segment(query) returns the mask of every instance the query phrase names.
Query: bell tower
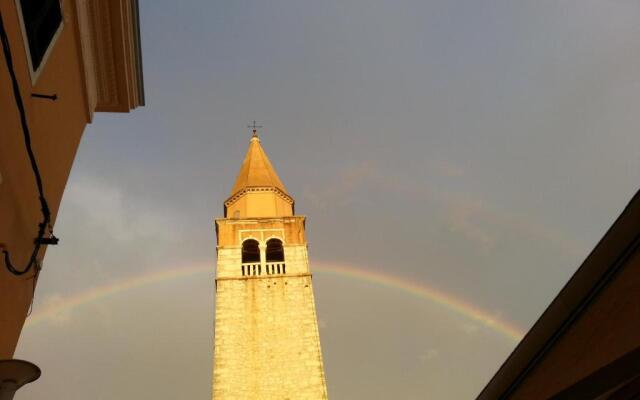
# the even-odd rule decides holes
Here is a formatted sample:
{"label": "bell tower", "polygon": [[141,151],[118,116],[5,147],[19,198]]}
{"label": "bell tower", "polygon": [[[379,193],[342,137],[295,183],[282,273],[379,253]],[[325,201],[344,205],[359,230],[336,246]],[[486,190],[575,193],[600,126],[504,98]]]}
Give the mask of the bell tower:
{"label": "bell tower", "polygon": [[214,400],[269,400],[327,399],[327,395],[305,233],[305,218],[294,214],[294,200],[288,193],[263,149],[254,127],[254,134],[229,198],[224,202],[224,218],[215,220],[217,236],[216,301],[214,350],[213,395]]}

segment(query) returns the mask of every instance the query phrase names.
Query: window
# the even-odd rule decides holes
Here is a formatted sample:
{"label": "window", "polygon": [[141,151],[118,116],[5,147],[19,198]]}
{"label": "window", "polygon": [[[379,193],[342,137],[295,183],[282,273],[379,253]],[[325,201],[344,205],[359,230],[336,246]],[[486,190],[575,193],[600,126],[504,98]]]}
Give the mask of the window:
{"label": "window", "polygon": [[281,240],[275,238],[267,240],[266,257],[266,262],[284,262],[284,252],[282,242]]}
{"label": "window", "polygon": [[259,244],[257,240],[251,239],[247,239],[242,244],[242,263],[260,263],[260,255]]}
{"label": "window", "polygon": [[59,0],[18,0],[20,10],[31,62],[32,72],[36,72],[45,59],[47,52],[55,38],[62,25],[62,15]]}

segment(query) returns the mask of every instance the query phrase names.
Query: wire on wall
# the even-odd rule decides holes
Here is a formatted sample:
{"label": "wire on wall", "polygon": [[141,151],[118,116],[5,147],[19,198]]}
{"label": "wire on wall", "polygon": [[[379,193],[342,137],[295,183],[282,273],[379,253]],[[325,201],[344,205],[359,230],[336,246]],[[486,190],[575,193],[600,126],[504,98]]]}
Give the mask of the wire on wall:
{"label": "wire on wall", "polygon": [[[11,256],[9,252],[6,248],[1,248],[4,256],[5,265],[8,271],[15,275],[22,275],[27,273],[35,266],[37,274],[39,267],[37,257],[42,245],[57,244],[58,240],[53,234],[51,224],[51,213],[44,193],[43,184],[40,172],[31,144],[31,137],[27,122],[26,114],[14,68],[9,41],[5,29],[2,16],[0,12],[0,38],[7,67],[11,81],[13,94],[20,117],[20,121],[26,149],[37,187],[42,214],[42,220],[38,227],[37,237],[34,241],[34,247],[26,266],[22,269],[18,269],[11,263]],[[49,237],[45,237],[46,230],[50,233]]]}

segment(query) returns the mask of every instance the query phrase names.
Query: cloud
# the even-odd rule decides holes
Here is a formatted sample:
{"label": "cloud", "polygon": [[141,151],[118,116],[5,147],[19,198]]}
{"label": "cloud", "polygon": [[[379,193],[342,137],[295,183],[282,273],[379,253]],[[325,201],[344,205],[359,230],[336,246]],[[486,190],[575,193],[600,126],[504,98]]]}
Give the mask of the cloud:
{"label": "cloud", "polygon": [[516,214],[490,206],[484,201],[472,197],[452,196],[448,194],[442,198],[446,205],[445,219],[448,227],[452,232],[461,234],[480,249],[485,252],[493,250],[498,241],[507,239],[514,234],[522,234],[560,249],[565,253],[575,257],[583,257],[588,250],[588,246],[573,239],[552,226],[546,225],[523,214]]}
{"label": "cloud", "polygon": [[55,226],[56,235],[60,238],[60,245],[47,249],[38,293],[50,294],[54,291],[71,292],[83,290],[87,285],[96,286],[120,277],[183,260],[194,251],[188,246],[200,239],[185,234],[186,224],[178,209],[164,208],[156,202],[150,203],[144,198],[127,193],[120,186],[86,175],[72,176],[67,186]]}
{"label": "cloud", "polygon": [[489,233],[489,230],[483,227],[481,217],[486,216],[483,203],[478,200],[467,200],[461,201],[459,200],[454,202],[449,203],[445,218],[447,226],[450,231],[461,235],[469,241],[475,243],[478,248],[485,252],[489,252],[494,248],[496,241],[495,237]]}
{"label": "cloud", "polygon": [[460,165],[456,164],[449,160],[443,159],[436,159],[430,161],[429,165],[429,169],[439,176],[446,178],[456,178],[464,176],[465,172],[463,168]]}
{"label": "cloud", "polygon": [[440,353],[439,349],[434,348],[430,348],[426,350],[428,351],[422,353],[418,357],[420,361],[425,363],[430,361],[438,357]]}
{"label": "cloud", "polygon": [[71,309],[68,307],[64,307],[65,299],[63,296],[58,293],[56,293],[46,297],[39,306],[44,309],[54,310],[53,312],[47,313],[47,320],[53,324],[57,326],[61,326],[67,324],[71,319]]}
{"label": "cloud", "polygon": [[168,241],[175,240],[177,224],[172,211],[158,208],[157,203],[150,204],[142,200],[125,196],[122,190],[118,187],[87,176],[77,178],[70,184],[65,195],[68,200],[64,205],[83,215],[83,223],[94,226],[98,226],[116,241],[123,242],[130,242],[140,238],[152,238]]}
{"label": "cloud", "polygon": [[[460,235],[476,248],[485,253],[492,251],[501,238],[510,237],[515,232],[539,239],[558,247],[568,254],[578,257],[582,256],[589,250],[587,246],[572,239],[552,226],[546,225],[525,215],[510,213],[506,210],[502,210],[469,192],[453,192],[439,187],[435,187],[426,182],[410,178],[406,175],[390,175],[388,170],[382,170],[372,161],[362,161],[342,168],[327,185],[313,188],[305,188],[304,194],[305,200],[317,208],[325,208],[331,205],[347,205],[355,200],[357,192],[360,188],[369,185],[374,185],[377,189],[386,193],[392,193],[423,202],[430,202],[443,218],[442,222],[450,232]],[[448,160],[436,159],[430,163],[431,170],[437,175],[447,178],[463,177],[466,171],[459,165]]]}
{"label": "cloud", "polygon": [[[393,174],[387,169],[383,170],[372,161],[361,161],[340,169],[327,184],[306,187],[303,192],[304,202],[318,209],[322,209],[332,206],[348,206],[368,196],[362,189],[372,188],[384,194],[386,198],[393,201],[409,201],[413,206],[417,201],[425,209],[431,209],[440,220],[443,228],[460,237],[473,248],[485,254],[493,251],[502,240],[518,235],[523,235],[561,249],[565,253],[574,257],[582,257],[587,251],[589,247],[576,241],[556,228],[521,213],[515,214],[488,202],[477,194],[467,190],[455,191],[436,185],[425,176],[406,174]],[[431,172],[448,180],[458,177],[464,177],[465,171],[461,166],[448,160],[436,159],[429,162]]]}
{"label": "cloud", "polygon": [[461,324],[461,329],[464,333],[468,335],[473,335],[480,331],[480,326],[477,324],[472,323],[468,322],[464,322],[466,323]]}
{"label": "cloud", "polygon": [[330,205],[347,205],[353,201],[355,197],[354,194],[358,188],[369,183],[380,180],[377,176],[377,170],[374,164],[369,161],[363,161],[359,163],[350,165],[340,170],[333,178],[330,182],[323,186],[306,187],[303,192],[303,196],[306,201],[316,208],[325,208]]}

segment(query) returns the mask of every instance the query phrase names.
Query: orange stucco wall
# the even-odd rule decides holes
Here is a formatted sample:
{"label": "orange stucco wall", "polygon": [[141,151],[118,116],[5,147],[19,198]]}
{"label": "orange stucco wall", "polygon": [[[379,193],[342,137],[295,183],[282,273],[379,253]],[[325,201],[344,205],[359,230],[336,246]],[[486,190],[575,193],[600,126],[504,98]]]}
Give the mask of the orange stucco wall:
{"label": "orange stucco wall", "polygon": [[[0,9],[11,47],[15,70],[18,78],[32,139],[33,148],[41,171],[45,192],[54,221],[82,133],[88,121],[78,37],[75,28],[75,1],[62,1],[64,26],[36,82],[32,86],[23,37],[14,1],[1,1]],[[0,173],[2,177],[0,185],[0,240],[9,250],[16,267],[23,268],[30,254],[41,215],[34,178],[27,155],[4,55],[0,54]],[[16,278],[5,269],[4,261],[0,259],[0,359],[12,358],[34,290],[33,272]],[[33,98],[29,95],[33,92],[58,95],[58,101]],[[56,273],[45,266],[42,273]],[[68,245],[62,237],[61,246]],[[40,259],[45,255],[41,250]]]}
{"label": "orange stucco wall", "polygon": [[636,251],[604,290],[561,338],[544,358],[527,377],[510,399],[545,399],[577,382],[629,352],[637,348],[640,338],[640,266],[640,252]]}

